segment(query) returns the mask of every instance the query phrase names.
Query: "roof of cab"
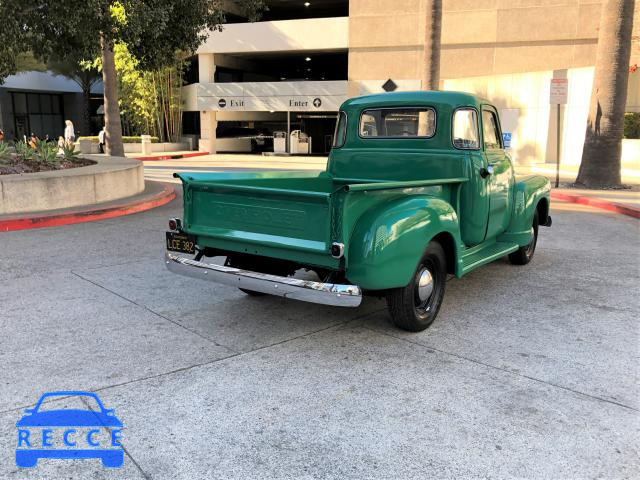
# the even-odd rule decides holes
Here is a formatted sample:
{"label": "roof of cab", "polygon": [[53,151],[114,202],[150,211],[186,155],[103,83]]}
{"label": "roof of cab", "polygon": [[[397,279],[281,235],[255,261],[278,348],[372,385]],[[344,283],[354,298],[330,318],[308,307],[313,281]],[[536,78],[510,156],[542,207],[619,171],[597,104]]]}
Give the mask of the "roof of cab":
{"label": "roof of cab", "polygon": [[346,110],[353,108],[369,107],[376,106],[382,107],[389,106],[414,106],[425,105],[446,104],[453,107],[466,106],[473,106],[477,107],[485,103],[492,103],[487,100],[470,93],[451,91],[403,91],[401,92],[379,93],[351,98],[342,104],[341,109]]}

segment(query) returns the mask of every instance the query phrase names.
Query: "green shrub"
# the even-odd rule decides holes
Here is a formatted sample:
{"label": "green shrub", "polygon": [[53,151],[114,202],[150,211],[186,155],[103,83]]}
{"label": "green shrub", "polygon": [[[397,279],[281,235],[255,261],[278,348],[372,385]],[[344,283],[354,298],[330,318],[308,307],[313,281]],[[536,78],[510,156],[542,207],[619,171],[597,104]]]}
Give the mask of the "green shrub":
{"label": "green shrub", "polygon": [[626,113],[624,119],[624,138],[631,139],[640,139],[640,112],[634,112],[632,113]]}
{"label": "green shrub", "polygon": [[[122,136],[123,143],[141,143],[141,136]],[[83,140],[88,140],[94,143],[99,143],[99,138],[96,136],[84,136],[78,138],[78,141]],[[152,135],[151,140],[152,143],[159,143],[159,138]]]}
{"label": "green shrub", "polygon": [[25,141],[15,142],[15,149],[17,154],[22,160],[27,161],[31,160],[35,158],[36,153]]}
{"label": "green shrub", "polygon": [[0,141],[0,165],[8,163],[7,162],[11,156],[11,152],[9,146],[6,142],[2,141]]}
{"label": "green shrub", "polygon": [[50,165],[55,166],[59,165],[60,159],[57,155],[58,146],[43,140],[38,140],[36,148],[36,155],[39,161],[46,164]]}
{"label": "green shrub", "polygon": [[63,159],[73,162],[77,162],[79,159],[79,152],[75,150],[75,144],[71,144],[69,145],[65,145],[62,150]]}

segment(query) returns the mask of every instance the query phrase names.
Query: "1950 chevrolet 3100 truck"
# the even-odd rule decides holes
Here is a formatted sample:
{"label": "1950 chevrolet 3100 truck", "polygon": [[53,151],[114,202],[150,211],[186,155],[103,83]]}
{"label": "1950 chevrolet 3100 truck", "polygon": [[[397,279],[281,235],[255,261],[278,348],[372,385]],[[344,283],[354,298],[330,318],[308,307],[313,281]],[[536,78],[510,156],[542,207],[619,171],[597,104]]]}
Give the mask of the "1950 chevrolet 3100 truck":
{"label": "1950 chevrolet 3100 truck", "polygon": [[[512,264],[526,265],[534,255],[539,225],[549,226],[549,180],[538,175],[515,179],[510,158],[504,151],[497,109],[485,100],[466,93],[432,91],[377,94],[350,99],[341,106],[327,169],[322,173],[296,172],[190,173],[173,174],[183,182],[184,219],[170,219],[165,264],[173,272],[238,287],[252,296],[266,293],[309,302],[352,307],[360,305],[363,294],[385,296],[392,321],[400,328],[411,331],[422,331],[434,321],[444,296],[447,273],[460,277],[484,264],[508,255]],[[294,271],[305,268],[318,274],[318,281],[293,278]],[[203,262],[203,257],[226,256],[224,265]]]}

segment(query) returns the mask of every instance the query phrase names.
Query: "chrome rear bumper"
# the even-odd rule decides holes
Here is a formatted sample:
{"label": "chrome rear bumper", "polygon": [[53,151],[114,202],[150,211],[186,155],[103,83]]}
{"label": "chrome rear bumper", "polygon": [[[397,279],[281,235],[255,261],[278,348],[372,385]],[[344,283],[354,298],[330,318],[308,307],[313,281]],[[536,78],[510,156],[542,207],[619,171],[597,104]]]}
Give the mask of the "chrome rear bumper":
{"label": "chrome rear bumper", "polygon": [[168,269],[174,273],[236,287],[302,301],[328,305],[348,307],[356,307],[360,305],[362,298],[362,293],[360,287],[353,285],[331,284],[266,274],[220,265],[211,264],[190,259],[173,252],[165,251],[165,263]]}

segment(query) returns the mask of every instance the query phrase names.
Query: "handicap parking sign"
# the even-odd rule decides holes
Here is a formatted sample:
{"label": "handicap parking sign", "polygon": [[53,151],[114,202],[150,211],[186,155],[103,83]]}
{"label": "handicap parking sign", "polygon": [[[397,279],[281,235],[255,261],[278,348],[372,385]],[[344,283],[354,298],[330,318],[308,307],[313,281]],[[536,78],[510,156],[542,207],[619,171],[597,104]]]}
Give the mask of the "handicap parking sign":
{"label": "handicap parking sign", "polygon": [[512,132],[503,132],[502,137],[503,135],[503,142],[504,148],[510,148],[512,136]]}

